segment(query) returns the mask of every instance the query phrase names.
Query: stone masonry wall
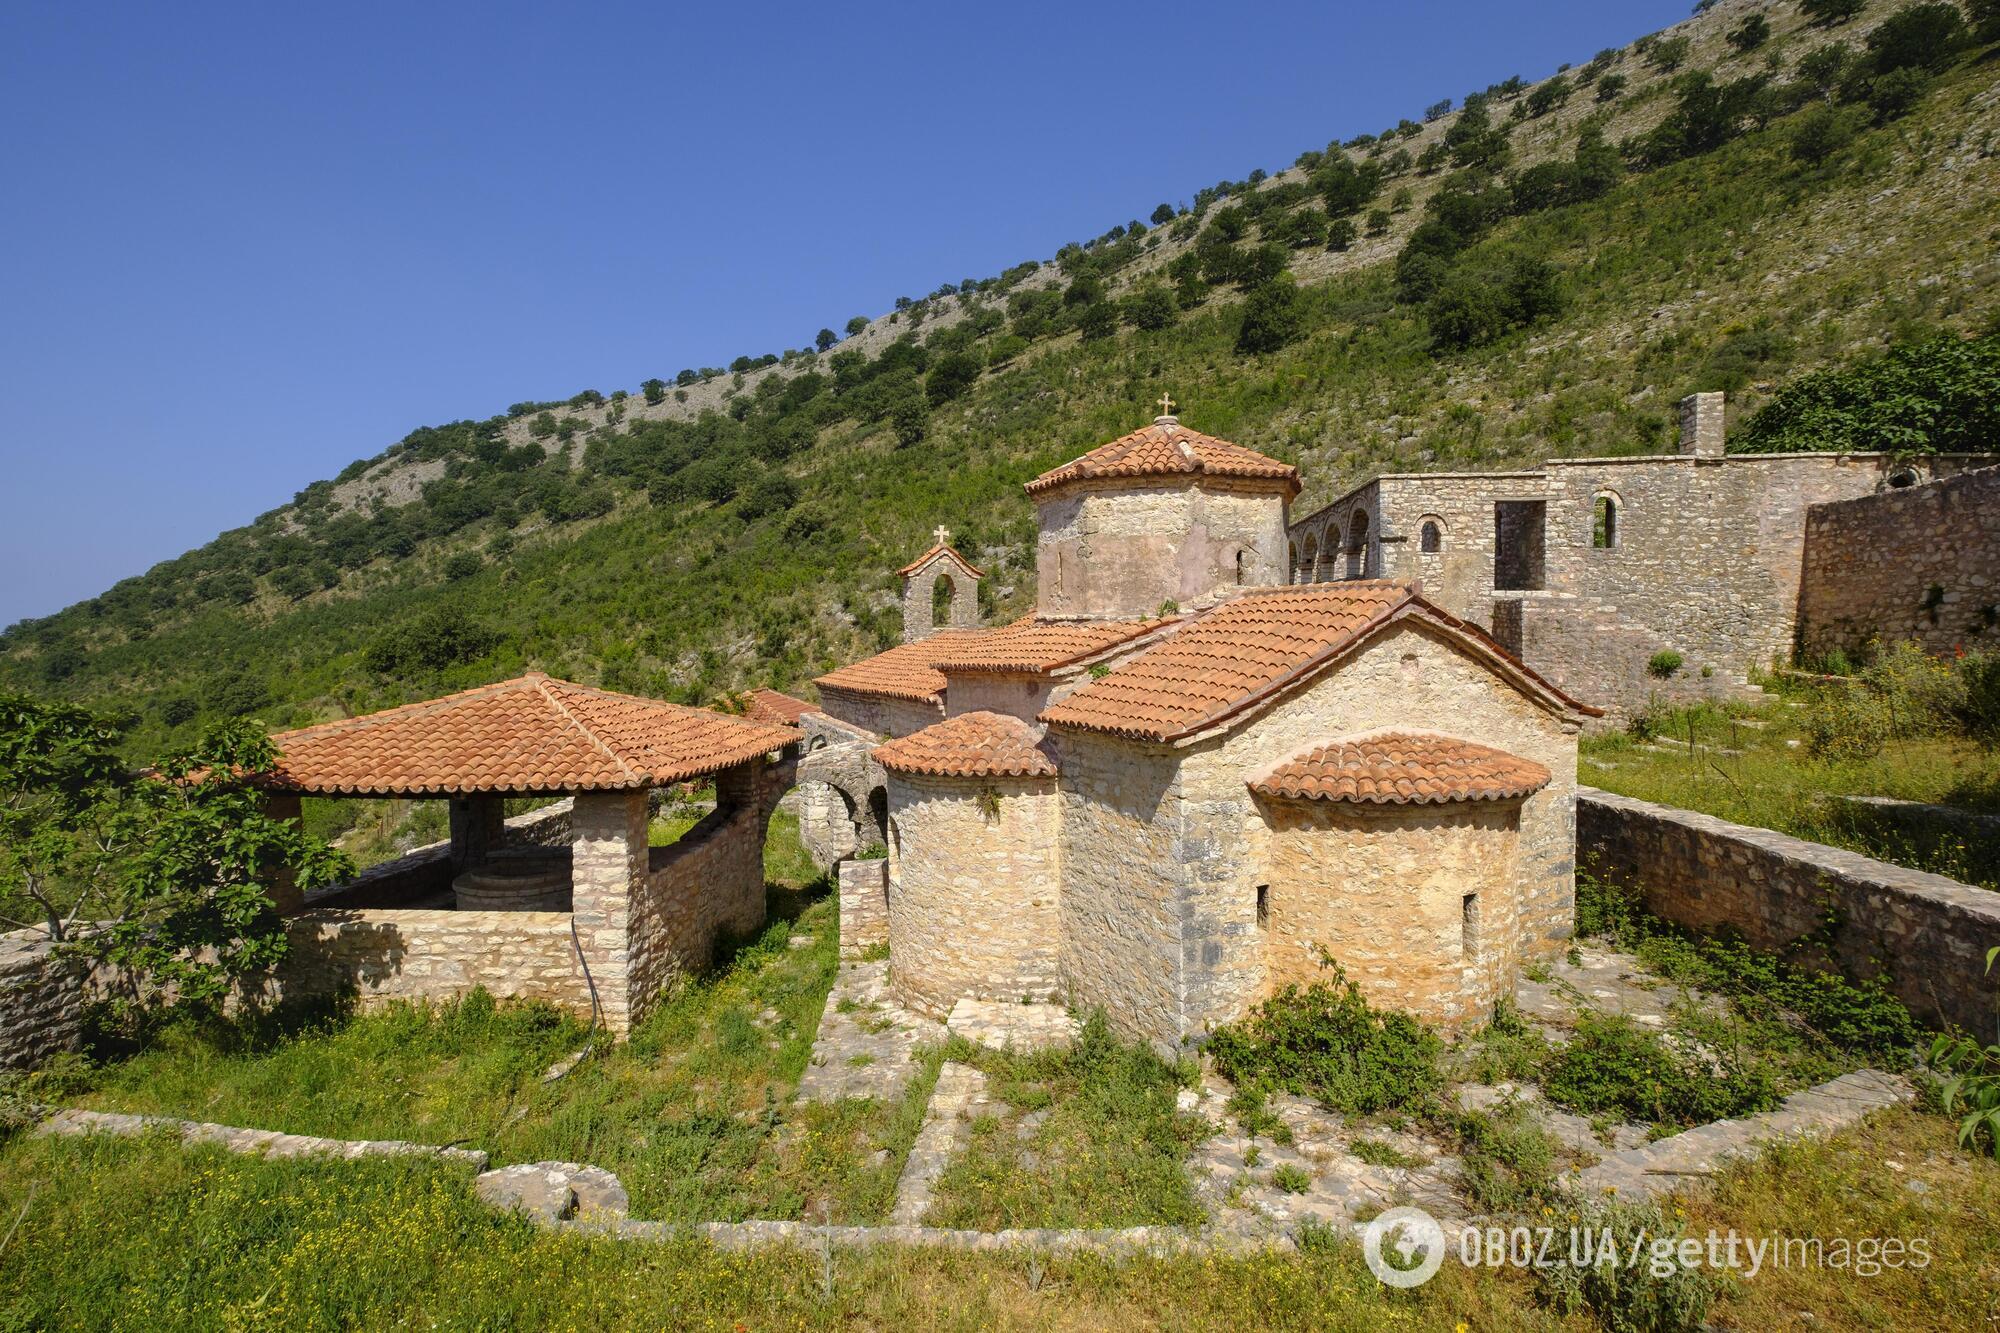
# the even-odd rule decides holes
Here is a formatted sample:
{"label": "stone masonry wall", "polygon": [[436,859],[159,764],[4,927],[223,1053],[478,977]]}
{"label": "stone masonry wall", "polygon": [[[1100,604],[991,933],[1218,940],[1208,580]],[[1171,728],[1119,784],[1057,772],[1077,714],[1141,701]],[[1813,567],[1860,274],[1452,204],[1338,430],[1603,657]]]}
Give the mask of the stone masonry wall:
{"label": "stone masonry wall", "polygon": [[920,700],[907,700],[855,693],[821,686],[821,708],[830,716],[876,736],[895,738],[910,734],[942,720],[945,715],[942,703]]}
{"label": "stone masonry wall", "polygon": [[765,919],[764,843],[770,808],[753,803],[713,812],[674,844],[651,850],[649,868],[633,912],[629,983],[633,1022],[638,1022],[659,992],[679,974],[702,970],[713,961],[718,944],[726,938],[746,936],[762,926]]}
{"label": "stone masonry wall", "polygon": [[[903,642],[908,643],[922,639],[942,628],[973,628],[979,625],[978,580],[946,555],[940,553],[905,577],[902,595]],[[950,602],[942,625],[935,621],[933,598],[936,581],[942,576],[950,587]]]}
{"label": "stone masonry wall", "polygon": [[85,1011],[90,1001],[87,967],[54,957],[54,946],[43,929],[24,929],[0,935],[0,1069],[31,1068],[53,1054],[77,1049],[81,1041]]}
{"label": "stone masonry wall", "polygon": [[892,772],[889,776],[890,815],[888,933],[893,962],[892,985],[897,995],[917,1011],[943,1017],[959,998],[1014,1001],[1027,997],[1042,1000],[1059,991],[1059,804],[1053,779],[939,779]]}
{"label": "stone masonry wall", "polygon": [[364,1009],[395,1000],[450,999],[481,985],[498,999],[543,999],[588,1020],[592,1011],[590,991],[571,936],[569,912],[474,912],[450,910],[373,910],[322,908],[289,919],[290,952],[277,977],[285,994],[353,994]]}
{"label": "stone masonry wall", "polygon": [[[1377,1005],[1404,1009],[1448,1028],[1490,1018],[1496,999],[1512,994],[1519,970],[1523,928],[1518,867],[1519,803],[1466,802],[1443,806],[1379,807],[1347,802],[1271,801],[1262,804],[1271,827],[1267,922],[1263,923],[1266,995],[1289,983],[1309,984],[1325,977],[1318,953],[1324,947]],[[1474,895],[1469,927],[1465,896]]]}
{"label": "stone masonry wall", "polygon": [[2000,467],[1988,467],[1924,484],[1811,507],[1806,514],[1798,644],[1808,655],[1837,648],[1852,653],[1878,638],[1885,641],[1914,640],[1936,655],[1975,645],[2000,646]]}
{"label": "stone masonry wall", "polygon": [[[1540,705],[1429,629],[1409,621],[1380,632],[1352,655],[1226,734],[1188,746],[1181,767],[1178,857],[1184,1003],[1174,1040],[1237,1018],[1267,990],[1269,941],[1256,922],[1256,885],[1273,883],[1273,828],[1250,798],[1246,784],[1285,759],[1337,737],[1381,729],[1419,728],[1449,734],[1539,762],[1553,773],[1553,782],[1521,803],[1515,857],[1522,959],[1543,958],[1562,950],[1572,933],[1574,918],[1574,803],[1577,727]],[[1421,874],[1421,856],[1414,856],[1397,873]],[[1484,891],[1484,884],[1470,881],[1461,892]]]}
{"label": "stone masonry wall", "polygon": [[856,954],[888,941],[888,862],[884,859],[843,861],[838,870],[839,940],[843,954]]}
{"label": "stone masonry wall", "polygon": [[1985,975],[1985,950],[2000,944],[2000,893],[1877,861],[1851,852],[1584,787],[1578,799],[1578,857],[1585,871],[1639,890],[1654,913],[1699,931],[1734,930],[1755,948],[1780,949],[1822,930],[1830,910],[1841,922],[1821,963],[1862,977],[1883,976],[1896,996],[1928,1023],[1955,1023],[1993,1039],[2000,978]]}
{"label": "stone masonry wall", "polygon": [[1277,586],[1288,580],[1284,493],[1269,487],[1230,486],[1211,479],[1200,486],[1137,482],[1074,488],[1038,502],[1037,607],[1042,615],[1135,618],[1155,614],[1166,601],[1189,607],[1218,592],[1241,586]]}

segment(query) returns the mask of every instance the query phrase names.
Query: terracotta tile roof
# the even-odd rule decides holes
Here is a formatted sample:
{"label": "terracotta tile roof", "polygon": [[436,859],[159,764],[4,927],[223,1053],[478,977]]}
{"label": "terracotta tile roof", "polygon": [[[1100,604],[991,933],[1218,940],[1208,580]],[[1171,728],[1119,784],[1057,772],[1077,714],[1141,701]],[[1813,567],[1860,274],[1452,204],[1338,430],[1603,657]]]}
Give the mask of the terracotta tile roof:
{"label": "terracotta tile roof", "polygon": [[274,735],[281,754],[272,783],[282,789],[321,794],[428,794],[618,790],[656,786],[708,774],[793,743],[796,731],[714,712],[599,690],[532,673],[523,677],[369,715]]}
{"label": "terracotta tile roof", "polygon": [[1171,418],[1161,418],[1149,425],[1101,446],[1026,483],[1025,490],[1032,496],[1050,492],[1072,483],[1102,478],[1164,477],[1198,475],[1282,481],[1294,497],[1302,489],[1297,468],[1241,446],[1188,429]]}
{"label": "terracotta tile roof", "polygon": [[1043,673],[1089,658],[1117,646],[1178,624],[1180,618],[1171,616],[1132,621],[1045,621],[1029,616],[976,638],[956,642],[934,660],[934,666],[942,672],[967,671]]}
{"label": "terracotta tile roof", "polygon": [[983,578],[983,572],[969,562],[963,555],[947,544],[935,544],[916,559],[897,571],[899,576],[907,577],[937,557],[941,555],[960,566],[968,575],[976,579]]}
{"label": "terracotta tile roof", "polygon": [[741,716],[751,721],[776,726],[796,727],[800,718],[806,714],[818,711],[817,706],[773,689],[761,687],[750,692],[747,708]]}
{"label": "terracotta tile roof", "polygon": [[914,643],[899,645],[821,676],[814,682],[820,689],[912,700],[940,700],[948,682],[933,664],[942,656],[960,651],[969,642],[996,631],[988,629],[941,631]]}
{"label": "terracotta tile roof", "polygon": [[875,759],[891,771],[949,777],[1049,777],[1058,773],[1052,750],[1042,741],[1035,728],[1013,716],[976,710],[956,716],[880,746],[873,751]]}
{"label": "terracotta tile roof", "polygon": [[1253,792],[1268,797],[1296,800],[1325,800],[1385,804],[1423,804],[1517,799],[1539,790],[1551,781],[1551,772],[1539,763],[1469,741],[1435,733],[1385,732],[1338,740],[1292,757],[1263,778],[1248,783]]}
{"label": "terracotta tile roof", "polygon": [[1407,585],[1374,579],[1261,590],[1241,595],[1192,620],[1173,635],[1042,712],[1041,720],[1052,725],[1099,730],[1156,742],[1183,739],[1235,715],[1309,675],[1390,620],[1415,614],[1444,629],[1465,647],[1530,692],[1539,694],[1566,711],[1592,713],[1511,657],[1489,637],[1424,601]]}

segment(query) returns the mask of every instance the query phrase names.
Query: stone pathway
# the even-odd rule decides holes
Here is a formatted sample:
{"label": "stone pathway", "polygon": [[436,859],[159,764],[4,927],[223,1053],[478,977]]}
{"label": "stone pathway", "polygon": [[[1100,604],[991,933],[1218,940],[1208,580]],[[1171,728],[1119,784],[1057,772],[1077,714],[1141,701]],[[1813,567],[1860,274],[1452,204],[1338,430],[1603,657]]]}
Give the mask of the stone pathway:
{"label": "stone pathway", "polygon": [[849,1097],[875,1097],[887,1101],[900,1097],[918,1067],[917,1046],[942,1042],[946,1032],[940,1024],[904,1009],[888,992],[888,962],[842,961],[822,1015],[810,1062],[798,1084],[798,1099],[828,1104]]}
{"label": "stone pathway", "polygon": [[1784,1139],[1824,1136],[1858,1123],[1866,1114],[1912,1101],[1915,1096],[1907,1080],[1867,1068],[1789,1096],[1777,1110],[1740,1119],[1716,1121],[1640,1147],[1615,1153],[1573,1177],[1573,1184],[1588,1193],[1614,1192],[1623,1199],[1646,1199],[1715,1172],[1730,1160],[1753,1156],[1766,1145]]}
{"label": "stone pathway", "polygon": [[971,1119],[999,1109],[988,1091],[985,1073],[969,1065],[948,1061],[943,1064],[928,1105],[925,1120],[906,1160],[897,1185],[896,1200],[889,1219],[894,1224],[920,1223],[932,1200],[934,1188],[954,1157],[969,1141]]}
{"label": "stone pathway", "polygon": [[1082,1025],[1062,1006],[1052,1004],[987,1001],[964,998],[955,1003],[945,1024],[950,1033],[995,1050],[1010,1049],[1022,1052],[1069,1046],[1075,1039]]}
{"label": "stone pathway", "polygon": [[1630,1123],[1607,1124],[1602,1131],[1589,1118],[1562,1110],[1544,1101],[1537,1085],[1506,1082],[1495,1084],[1461,1084],[1454,1091],[1459,1106],[1466,1111],[1496,1112],[1518,1105],[1563,1149],[1592,1163],[1610,1153],[1641,1147],[1650,1140],[1650,1126]]}
{"label": "stone pathway", "polygon": [[[1293,1232],[1303,1221],[1341,1228],[1396,1204],[1418,1204],[1444,1220],[1463,1218],[1467,1211],[1458,1191],[1458,1160],[1415,1135],[1371,1127],[1354,1133],[1344,1118],[1301,1098],[1274,1094],[1266,1104],[1290,1133],[1291,1144],[1245,1134],[1226,1108],[1233,1091],[1226,1079],[1206,1073],[1200,1089],[1182,1092],[1182,1104],[1217,1127],[1217,1132],[1194,1151],[1189,1164],[1197,1195],[1218,1233],[1253,1244]],[[1354,1155],[1353,1144],[1358,1137],[1395,1151],[1414,1163],[1408,1166],[1374,1165]],[[1280,1174],[1308,1182],[1303,1190],[1288,1190],[1279,1183]]]}
{"label": "stone pathway", "polygon": [[184,1144],[210,1143],[236,1153],[281,1157],[316,1156],[350,1159],[372,1156],[424,1156],[465,1163],[483,1172],[489,1156],[481,1150],[426,1145],[394,1140],[342,1140],[162,1117],[75,1109],[58,1110],[35,1129],[35,1134],[47,1136],[78,1136],[104,1134],[122,1137],[140,1137],[160,1131],[174,1132]]}
{"label": "stone pathway", "polygon": [[1557,1042],[1574,1026],[1579,998],[1600,1012],[1628,1015],[1643,1028],[1665,1030],[1673,1004],[1686,1000],[1707,1004],[1720,1002],[1667,981],[1647,971],[1635,956],[1614,950],[1586,944],[1578,946],[1576,963],[1559,957],[1538,974],[1546,979],[1534,980],[1524,976],[1516,986],[1515,1003],[1522,1016],[1538,1024]]}

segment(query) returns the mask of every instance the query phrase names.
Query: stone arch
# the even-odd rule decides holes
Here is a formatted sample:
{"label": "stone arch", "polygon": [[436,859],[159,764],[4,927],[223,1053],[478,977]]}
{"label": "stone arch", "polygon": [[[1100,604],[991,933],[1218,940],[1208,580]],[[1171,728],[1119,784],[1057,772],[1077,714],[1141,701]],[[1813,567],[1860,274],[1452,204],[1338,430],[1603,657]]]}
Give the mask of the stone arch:
{"label": "stone arch", "polygon": [[1311,583],[1318,579],[1319,539],[1316,534],[1308,534],[1298,568],[1297,583]]}
{"label": "stone arch", "polygon": [[1288,542],[1288,568],[1290,572],[1290,581],[1295,584],[1301,582],[1300,573],[1300,548],[1296,541]]}
{"label": "stone arch", "polygon": [[975,628],[979,623],[978,585],[984,575],[948,546],[937,546],[901,571],[902,580],[903,639],[905,643],[919,641],[942,628]]}
{"label": "stone arch", "polygon": [[1419,519],[1418,530],[1419,555],[1439,555],[1443,553],[1447,527],[1443,519],[1436,514],[1426,514]]}
{"label": "stone arch", "polygon": [[1366,511],[1357,511],[1351,518],[1345,545],[1346,565],[1346,577],[1350,579],[1368,578],[1370,574],[1370,529],[1369,516]]}
{"label": "stone arch", "polygon": [[1591,508],[1592,533],[1590,543],[1593,549],[1617,549],[1622,543],[1623,502],[1616,492],[1602,489],[1594,495]]}

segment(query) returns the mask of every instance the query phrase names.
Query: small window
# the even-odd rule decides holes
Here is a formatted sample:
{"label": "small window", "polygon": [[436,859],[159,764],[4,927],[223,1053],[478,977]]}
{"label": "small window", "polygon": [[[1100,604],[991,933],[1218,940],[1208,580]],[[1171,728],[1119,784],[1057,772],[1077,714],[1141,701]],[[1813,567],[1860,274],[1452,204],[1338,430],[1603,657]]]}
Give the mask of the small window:
{"label": "small window", "polygon": [[1468,893],[1462,897],[1462,952],[1465,959],[1477,959],[1479,952],[1479,906],[1477,893]]}
{"label": "small window", "polygon": [[1592,547],[1596,549],[1612,549],[1618,545],[1618,507],[1615,499],[1607,494],[1596,497],[1593,507]]}
{"label": "small window", "polygon": [[1237,551],[1235,557],[1235,572],[1236,582],[1240,585],[1247,584],[1250,580],[1251,565],[1250,552],[1246,547]]}
{"label": "small window", "polygon": [[1256,886],[1255,895],[1255,902],[1256,924],[1261,929],[1267,928],[1269,923],[1269,884],[1265,884]]}
{"label": "small window", "polygon": [[1442,542],[1442,533],[1439,524],[1433,520],[1427,520],[1420,526],[1420,553],[1428,555],[1438,554],[1441,550]]}

